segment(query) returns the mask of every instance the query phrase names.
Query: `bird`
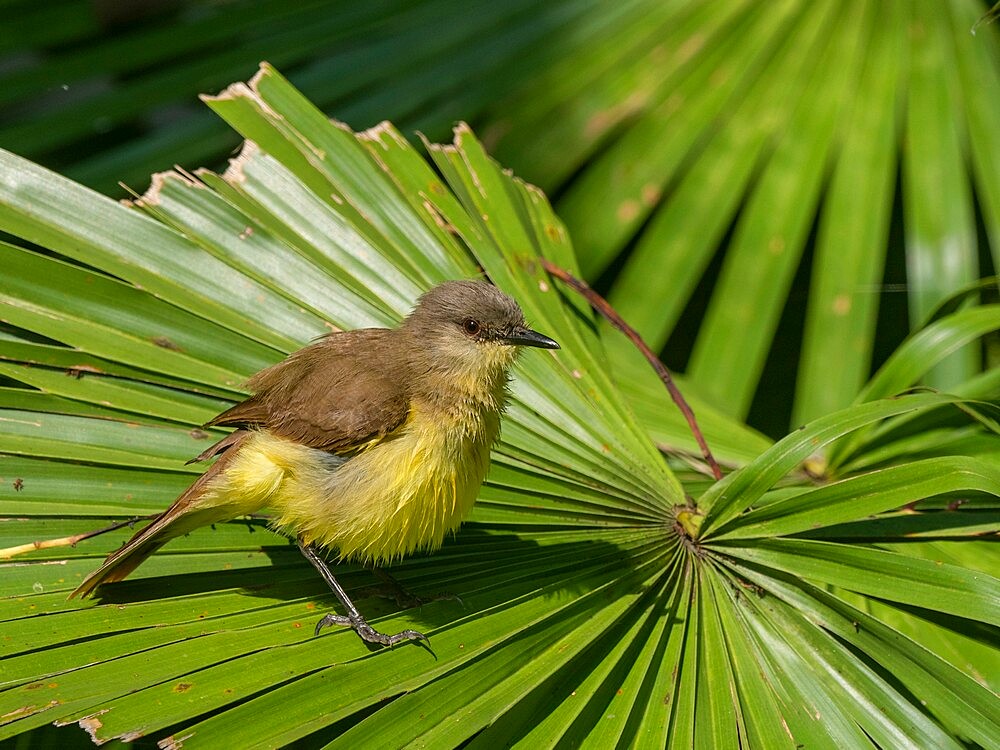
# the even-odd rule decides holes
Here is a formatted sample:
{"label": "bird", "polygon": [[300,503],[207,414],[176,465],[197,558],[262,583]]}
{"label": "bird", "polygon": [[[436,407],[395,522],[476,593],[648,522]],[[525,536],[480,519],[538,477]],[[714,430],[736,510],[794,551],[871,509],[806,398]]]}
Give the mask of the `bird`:
{"label": "bird", "polygon": [[215,460],[166,510],[114,552],[69,595],[90,596],[99,585],[121,580],[166,543],[197,528],[269,509],[273,529],[290,537],[336,595],[346,614],[327,613],[316,625],[314,634],[331,625],[350,627],[372,647],[429,639],[412,629],[389,635],[374,629],[356,608],[327,565],[323,553],[373,566],[384,566],[412,553],[437,550],[470,512],[488,470],[491,449],[497,442],[508,397],[511,368],[523,347],[558,349],[558,342],[528,327],[519,304],[485,280],[455,280],[441,283],[420,296],[413,310],[397,328],[365,328],[330,333],[250,377],[244,386],[251,395],[203,425],[236,429],[187,463]]}

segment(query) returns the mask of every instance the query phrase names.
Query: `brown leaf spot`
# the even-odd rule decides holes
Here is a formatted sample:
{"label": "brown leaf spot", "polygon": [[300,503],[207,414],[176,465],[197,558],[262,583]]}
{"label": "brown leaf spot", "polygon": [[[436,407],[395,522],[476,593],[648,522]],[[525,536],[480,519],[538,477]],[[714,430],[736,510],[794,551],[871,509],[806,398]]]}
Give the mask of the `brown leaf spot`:
{"label": "brown leaf spot", "polygon": [[192,439],[197,440],[201,440],[205,439],[209,437],[209,433],[205,431],[198,428],[195,428],[189,431],[189,435]]}
{"label": "brown leaf spot", "polygon": [[694,34],[683,42],[677,49],[677,54],[682,61],[686,61],[695,55],[704,45],[706,41],[706,34],[704,32]]}
{"label": "brown leaf spot", "polygon": [[850,312],[852,305],[850,296],[846,294],[839,294],[834,299],[832,307],[834,313],[839,316],[844,316]]}
{"label": "brown leaf spot", "polygon": [[446,220],[444,216],[440,213],[435,205],[429,201],[424,201],[423,205],[437,225],[446,232],[453,235],[457,235],[458,231],[456,227]]}
{"label": "brown leaf spot", "polygon": [[189,689],[194,686],[190,683],[180,682],[173,688],[173,692],[178,693],[183,693],[189,690]]}
{"label": "brown leaf spot", "polygon": [[662,191],[660,187],[653,183],[646,183],[641,190],[641,197],[643,202],[648,206],[653,206],[659,201],[662,195]]}
{"label": "brown leaf spot", "polygon": [[633,220],[639,215],[640,207],[639,203],[637,201],[629,199],[622,202],[619,206],[617,212],[617,218],[623,222],[628,222]]}
{"label": "brown leaf spot", "polygon": [[159,347],[173,351],[181,351],[181,348],[169,338],[165,336],[156,336],[151,339],[153,344]]}
{"label": "brown leaf spot", "polygon": [[609,129],[620,121],[625,113],[625,108],[618,107],[599,111],[592,115],[585,124],[583,130],[585,136],[589,139],[594,139],[605,133]]}
{"label": "brown leaf spot", "polygon": [[102,371],[98,368],[91,365],[82,364],[80,365],[76,365],[69,367],[66,371],[66,375],[80,380],[85,372],[90,373],[101,373]]}

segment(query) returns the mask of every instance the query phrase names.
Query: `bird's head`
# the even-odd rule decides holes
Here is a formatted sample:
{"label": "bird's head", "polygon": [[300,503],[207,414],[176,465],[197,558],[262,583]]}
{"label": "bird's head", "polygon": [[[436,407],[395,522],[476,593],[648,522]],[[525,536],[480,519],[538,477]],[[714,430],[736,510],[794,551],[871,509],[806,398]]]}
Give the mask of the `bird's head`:
{"label": "bird's head", "polygon": [[514,300],[489,283],[476,281],[449,281],[436,286],[420,298],[416,307],[403,325],[419,355],[417,365],[448,374],[463,380],[491,381],[504,376],[521,347],[527,346],[558,350],[559,344],[550,338],[528,328],[522,310]]}

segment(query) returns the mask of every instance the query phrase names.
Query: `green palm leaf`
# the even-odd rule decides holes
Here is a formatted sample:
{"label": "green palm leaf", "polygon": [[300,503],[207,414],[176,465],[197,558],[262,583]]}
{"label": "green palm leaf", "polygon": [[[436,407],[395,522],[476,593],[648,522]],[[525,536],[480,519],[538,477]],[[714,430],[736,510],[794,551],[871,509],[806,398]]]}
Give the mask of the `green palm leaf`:
{"label": "green palm leaf", "polygon": [[[381,629],[417,626],[430,635],[435,655],[413,646],[371,653],[348,630],[313,638],[310,630],[331,599],[294,547],[256,523],[232,522],[175,541],[97,603],[67,602],[65,596],[121,538],[109,535],[1,563],[0,739],[53,723],[79,723],[97,740],[151,736],[168,746],[275,746],[298,740],[335,746],[555,744],[729,747],[953,747],[1000,744],[997,697],[970,666],[970,655],[996,667],[999,588],[994,557],[973,562],[949,540],[973,534],[997,514],[998,452],[919,454],[912,442],[922,424],[984,443],[996,440],[986,407],[932,392],[865,401],[817,420],[772,446],[695,399],[733,472],[716,485],[670,469],[653,442],[688,450],[692,440],[642,382],[631,385],[628,403],[614,382],[591,311],[542,271],[540,256],[576,271],[570,237],[540,191],[504,173],[464,125],[450,146],[427,145],[435,170],[388,124],[360,134],[330,122],[268,65],[256,77],[207,101],[250,140],[225,174],[168,172],[132,207],[120,206],[7,152],[0,153],[0,227],[25,245],[4,244],[2,370],[12,386],[0,389],[0,549],[65,536],[163,507],[196,475],[182,464],[214,436],[194,427],[237,398],[241,379],[328,329],[395,323],[421,291],[443,279],[483,273],[520,300],[531,322],[563,342],[563,351],[523,359],[487,485],[468,525],[436,555],[409,559],[393,571],[408,588],[460,595],[408,609],[370,597],[365,571],[343,565],[345,584]],[[912,338],[869,389],[874,398],[919,376],[918,367],[995,328],[996,310],[988,306],[955,312]],[[916,548],[897,511],[919,499],[939,523],[924,529]],[[861,474],[826,459],[841,450],[856,463],[895,446],[894,457]],[[932,506],[957,492],[973,492],[971,509]],[[819,485],[804,469],[811,461],[832,468]]]}

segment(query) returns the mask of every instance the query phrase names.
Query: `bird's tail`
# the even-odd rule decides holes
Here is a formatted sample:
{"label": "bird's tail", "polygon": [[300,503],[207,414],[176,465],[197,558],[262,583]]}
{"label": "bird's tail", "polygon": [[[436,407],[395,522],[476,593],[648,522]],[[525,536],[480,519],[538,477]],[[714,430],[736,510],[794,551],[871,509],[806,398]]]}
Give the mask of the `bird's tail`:
{"label": "bird's tail", "polygon": [[99,585],[124,579],[140,564],[174,536],[167,511],[132,537],[126,544],[111,554],[98,569],[92,573],[71,593],[69,598],[90,596]]}
{"label": "bird's tail", "polygon": [[70,594],[69,598],[89,596],[101,584],[122,580],[151,555],[170,540],[188,533],[196,528],[228,518],[230,514],[225,506],[216,506],[196,502],[203,499],[207,491],[212,491],[211,480],[219,476],[237,453],[240,440],[236,442],[172,504],[167,510],[138,532],[120,548],[109,555],[101,566],[91,574]]}

